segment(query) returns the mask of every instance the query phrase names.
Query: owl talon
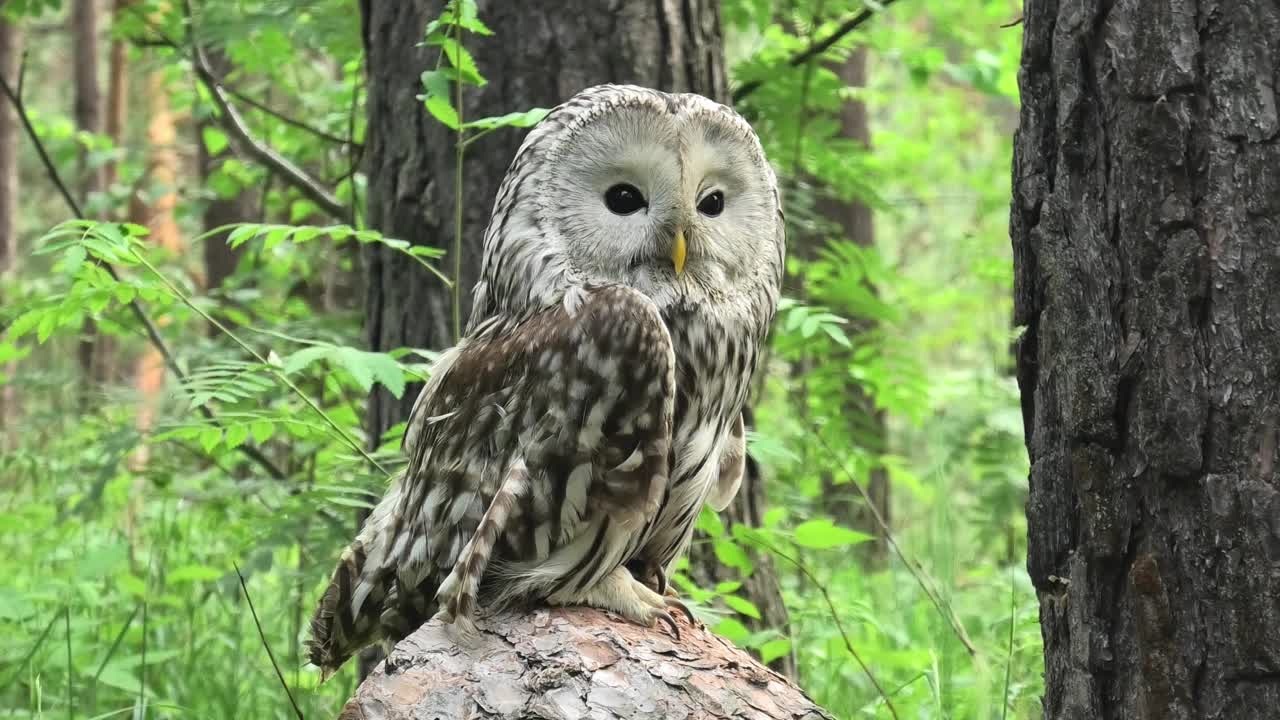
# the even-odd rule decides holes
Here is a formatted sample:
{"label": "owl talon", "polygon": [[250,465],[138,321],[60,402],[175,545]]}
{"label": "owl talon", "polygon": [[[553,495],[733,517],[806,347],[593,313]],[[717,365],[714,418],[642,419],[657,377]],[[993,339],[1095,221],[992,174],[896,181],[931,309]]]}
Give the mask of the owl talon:
{"label": "owl talon", "polygon": [[702,623],[697,619],[685,603],[673,596],[668,595],[664,597],[665,605],[669,608],[680,611],[688,619],[691,626],[697,630],[703,627]]}
{"label": "owl talon", "polygon": [[665,610],[660,610],[656,609],[652,611],[653,622],[665,624],[667,628],[676,641],[680,641],[681,637],[678,625],[671,613]]}

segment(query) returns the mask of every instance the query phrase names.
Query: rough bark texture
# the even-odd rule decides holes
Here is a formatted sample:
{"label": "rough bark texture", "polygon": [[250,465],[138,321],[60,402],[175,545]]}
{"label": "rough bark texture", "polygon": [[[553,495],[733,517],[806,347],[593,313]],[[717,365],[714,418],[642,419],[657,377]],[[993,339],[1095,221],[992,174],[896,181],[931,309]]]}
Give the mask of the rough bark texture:
{"label": "rough bark texture", "polygon": [[[102,133],[104,128],[104,110],[99,78],[100,30],[101,13],[98,0],[74,0],[71,4],[71,12],[69,18],[72,49],[75,90],[74,99],[74,115],[78,130],[96,134]],[[87,152],[81,152],[79,181],[82,197],[101,190],[103,176],[101,168],[88,168],[87,163]]]}
{"label": "rough bark texture", "polygon": [[1021,79],[1023,106],[1015,153],[1011,228],[1016,270],[1016,323],[1026,326],[1017,357],[1031,469],[1028,570],[1040,597],[1046,664],[1045,718],[1275,718],[1280,706],[1280,485],[1276,455],[1280,412],[1280,133],[1276,89],[1280,82],[1280,5],[1273,0],[1166,0],[1159,3],[1027,0]]}
{"label": "rough bark texture", "polygon": [[[206,232],[229,224],[253,221],[257,213],[256,189],[244,188],[231,197],[216,196],[210,200],[203,214],[203,225]],[[233,273],[246,246],[233,248],[225,242],[231,231],[226,231],[204,239],[202,249],[204,264],[204,286],[207,291],[220,288],[225,280]],[[207,180],[232,154],[230,148],[224,148],[216,155],[210,155],[203,139],[205,128],[218,126],[216,119],[208,118],[195,125],[199,165],[202,180]],[[211,69],[219,79],[225,78],[232,68],[231,62],[220,48],[210,50],[206,53]],[[211,325],[209,332],[211,336],[218,333]],[[225,318],[219,318],[224,323],[230,322]]]}
{"label": "rough bark texture", "polygon": [[433,720],[474,719],[567,720],[586,719],[674,720],[681,719],[821,720],[832,718],[791,683],[711,632],[681,624],[682,638],[678,642],[660,630],[645,629],[589,608],[556,608],[481,619],[478,641],[460,644],[445,627],[433,621],[400,643],[387,661],[369,677],[339,716],[340,720]]}
{"label": "rough bark texture", "polygon": [[[469,38],[468,45],[489,85],[466,90],[464,117],[471,118],[557,104],[585,87],[606,82],[638,84],[670,91],[693,91],[728,102],[718,4],[713,0],[660,0],[656,2],[618,2],[607,8],[595,0],[529,0],[520,2],[479,2],[480,15],[495,35]],[[368,225],[390,236],[447,249],[453,244],[454,135],[426,113],[420,100],[422,70],[434,67],[438,49],[418,47],[426,23],[438,14],[443,4],[424,0],[361,3],[368,71],[367,128]],[[399,254],[371,244],[366,250],[367,287],[366,326],[371,347],[377,351],[403,347],[442,348],[452,343],[449,293],[438,280]],[[506,129],[483,139],[469,149],[465,158],[463,272],[464,319],[478,270],[482,237],[499,184],[525,133]],[[368,424],[369,438],[378,438],[388,428],[405,419],[419,389],[411,386],[398,401],[380,388],[372,396]],[[762,561],[751,584],[766,589],[750,595],[773,626],[784,626],[787,620],[770,563]],[[763,485],[745,482],[738,499],[726,513],[726,522],[758,522],[764,499]],[[700,564],[707,573],[715,572],[711,554]]]}

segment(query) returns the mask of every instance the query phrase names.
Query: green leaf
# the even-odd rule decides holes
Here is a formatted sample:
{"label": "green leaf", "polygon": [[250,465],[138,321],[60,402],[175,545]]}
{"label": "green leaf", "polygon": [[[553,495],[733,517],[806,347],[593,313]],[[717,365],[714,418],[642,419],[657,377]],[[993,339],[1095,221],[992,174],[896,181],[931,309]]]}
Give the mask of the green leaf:
{"label": "green leaf", "polygon": [[230,425],[226,430],[225,442],[228,449],[233,449],[244,443],[249,438],[249,426],[245,424]]}
{"label": "green leaf", "polygon": [[758,649],[763,663],[767,664],[777,659],[788,655],[791,651],[791,641],[787,638],[776,638],[763,643]]}
{"label": "green leaf", "polygon": [[225,133],[220,129],[211,125],[205,125],[202,131],[202,137],[209,156],[215,157],[228,147],[228,139]]}
{"label": "green leaf", "polygon": [[180,584],[184,583],[216,580],[222,577],[225,573],[218,569],[210,566],[197,564],[190,564],[181,566],[167,573],[165,581],[169,584]]}
{"label": "green leaf", "polygon": [[699,515],[696,528],[712,538],[719,538],[723,536],[725,532],[725,527],[718,513],[708,506],[704,506]]}
{"label": "green leaf", "polygon": [[731,618],[725,618],[715,625],[715,632],[731,642],[740,645],[745,645],[751,634],[749,630],[740,622]]}
{"label": "green leaf", "polygon": [[450,80],[445,71],[432,71],[424,71],[421,76],[421,81],[426,92],[423,98],[426,109],[438,121],[451,129],[459,129],[459,118],[449,99],[451,87]]}
{"label": "green leaf", "polygon": [[250,432],[256,444],[261,444],[267,441],[274,433],[274,426],[272,422],[264,420],[255,421],[250,424]]}
{"label": "green leaf", "polygon": [[761,614],[757,607],[752,603],[746,599],[736,595],[727,595],[722,598],[730,608],[739,613],[755,619],[761,619]]}
{"label": "green leaf", "polygon": [[463,45],[450,39],[442,45],[446,56],[453,67],[452,77],[456,82],[460,77],[462,82],[482,86],[486,85],[487,81],[480,73],[472,55]]}
{"label": "green leaf", "polygon": [[741,547],[731,540],[725,539],[716,540],[713,546],[715,554],[719,562],[726,566],[738,569],[745,575],[750,575],[754,569],[751,559]]}
{"label": "green leaf", "polygon": [[872,540],[873,536],[835,525],[828,519],[815,519],[803,523],[795,528],[795,542],[802,547],[817,549],[827,549],[854,545]]}
{"label": "green leaf", "polygon": [[530,127],[540,122],[551,110],[544,108],[533,108],[528,111],[508,113],[500,116],[494,116],[476,119],[465,123],[463,127],[469,129],[487,130],[502,127]]}

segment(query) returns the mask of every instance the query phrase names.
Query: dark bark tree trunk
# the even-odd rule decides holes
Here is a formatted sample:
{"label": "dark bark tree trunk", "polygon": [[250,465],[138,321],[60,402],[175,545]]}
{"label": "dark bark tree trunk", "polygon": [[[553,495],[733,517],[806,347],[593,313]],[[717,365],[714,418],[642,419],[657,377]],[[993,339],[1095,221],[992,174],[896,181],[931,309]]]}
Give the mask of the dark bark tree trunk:
{"label": "dark bark tree trunk", "polygon": [[[823,490],[827,508],[838,522],[873,536],[874,540],[858,547],[858,556],[866,567],[884,567],[888,549],[886,534],[876,516],[887,523],[890,518],[890,493],[887,470],[877,463],[869,472],[865,488],[871,507],[850,483],[838,483],[829,471],[823,475]],[[874,399],[859,385],[849,384],[846,419],[856,443],[877,456],[886,450],[886,415],[875,407]],[[816,206],[819,213],[838,227],[844,240],[870,248],[874,243],[873,213],[869,206],[855,199],[846,201],[829,194],[818,198]],[[839,116],[841,135],[869,148],[871,140],[866,104],[859,100],[849,100],[842,106]],[[866,85],[867,50],[861,45],[834,69],[844,86],[858,89]],[[854,335],[875,331],[875,322],[864,319],[855,319],[850,329]]]}
{"label": "dark bark tree trunk", "polygon": [[[6,99],[0,102],[0,278],[4,278],[15,269],[17,260],[18,203],[19,181],[17,157],[19,145],[19,121],[11,104]],[[10,87],[16,87],[22,50],[22,33],[18,25],[0,18],[0,75]],[[11,426],[17,403],[17,389],[12,381],[0,387],[0,450],[7,450]],[[0,370],[11,377],[16,364],[11,363]]]}
{"label": "dark bark tree trunk", "polygon": [[[231,231],[227,231],[204,239],[202,250],[204,265],[204,286],[207,291],[220,288],[225,280],[233,273],[244,250],[244,245],[234,249],[225,242]],[[206,232],[230,224],[251,221],[257,214],[256,190],[244,188],[231,197],[215,197],[210,200],[203,214],[203,225]],[[219,124],[214,118],[208,118],[195,125],[199,164],[202,181],[207,180],[233,153],[228,146],[215,155],[211,155],[203,139],[205,128],[219,128]],[[212,71],[220,79],[225,78],[232,66],[222,49],[210,49],[206,54]],[[217,334],[216,328],[209,327],[210,336]],[[228,322],[224,317],[221,322]]]}
{"label": "dark bark tree trunk", "polygon": [[[662,0],[656,3],[621,3],[616,11],[589,0],[531,0],[523,2],[480,2],[480,15],[495,35],[470,38],[469,47],[489,85],[466,89],[465,116],[471,118],[558,104],[582,88],[604,82],[633,83],[670,91],[693,91],[728,102],[718,4],[713,0]],[[454,134],[428,116],[419,100],[421,71],[434,66],[437,49],[418,47],[425,24],[439,13],[443,3],[422,0],[385,2],[361,2],[368,73],[368,127],[366,140],[369,225],[386,235],[447,250],[453,244]],[[373,350],[403,347],[442,348],[452,343],[450,294],[437,279],[399,255],[373,244],[366,250],[367,286],[366,327]],[[497,188],[522,138],[521,131],[504,129],[468,148],[465,161],[462,295],[465,317],[478,270],[482,236]],[[368,424],[370,442],[406,417],[418,390],[412,386],[398,401],[381,389],[372,396]],[[772,607],[770,622],[785,625],[785,616],[768,563],[763,563],[756,582],[771,585],[774,602],[755,599],[762,608]],[[739,522],[749,518],[750,498],[763,499],[763,487],[745,487],[728,515]]]}
{"label": "dark bark tree trunk", "polygon": [[1015,263],[1016,323],[1026,327],[1017,352],[1030,470],[1028,570],[1039,594],[1046,663],[1045,718],[1274,718],[1280,705],[1280,484],[1276,454],[1280,416],[1280,126],[1276,89],[1280,84],[1280,6],[1273,0],[1173,0],[1161,3],[1027,0],[1021,77],[1023,108],[1015,148],[1011,229]]}

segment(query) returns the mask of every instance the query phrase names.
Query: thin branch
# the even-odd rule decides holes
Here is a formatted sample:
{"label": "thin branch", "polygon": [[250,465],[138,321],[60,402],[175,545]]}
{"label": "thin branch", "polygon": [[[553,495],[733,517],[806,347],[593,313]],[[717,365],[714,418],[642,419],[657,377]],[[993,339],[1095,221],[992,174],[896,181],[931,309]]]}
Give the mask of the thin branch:
{"label": "thin branch", "polygon": [[236,138],[242,150],[285,180],[329,215],[344,222],[351,223],[351,211],[331,192],[309,174],[273,149],[254,138],[247,128],[242,117],[228,99],[228,93],[215,73],[211,70],[208,61],[195,36],[194,22],[189,0],[183,0],[183,11],[187,23],[189,44],[194,68],[198,77],[205,86],[218,109],[220,125]]}
{"label": "thin branch", "polygon": [[[33,125],[21,96],[0,75],[0,87],[14,108],[45,169],[50,182],[56,187],[75,217],[82,220],[87,218],[63,181]],[[131,312],[143,329],[150,343],[160,354],[169,370],[181,382],[186,382],[186,375],[178,364],[175,357],[154,323],[135,298],[128,303]],[[241,444],[237,449],[269,474],[273,479],[282,480],[288,476],[257,448],[248,444]],[[201,405],[198,409],[204,418],[215,426],[223,427],[207,406]],[[112,279],[119,282],[120,278],[114,267],[107,263],[99,263]]]}
{"label": "thin branch", "polygon": [[299,720],[306,720],[296,701],[276,660],[261,625],[244,577],[237,564],[233,563],[233,565],[259,635],[262,644],[266,650],[271,663],[280,683],[284,689],[293,709]]}
{"label": "thin branch", "polygon": [[287,374],[271,363],[268,359],[193,301],[166,276],[140,253],[133,251],[133,257],[165,285],[169,292],[211,325],[229,338],[248,354],[266,368],[314,412],[334,431],[335,435],[360,455],[374,468],[388,477],[392,474],[387,470],[313,400],[290,379]]}
{"label": "thin branch", "polygon": [[22,659],[15,667],[14,673],[0,686],[0,690],[7,690],[22,674],[24,666],[33,658],[49,635],[60,616],[65,608],[65,605],[55,612],[42,632],[30,649]]}
{"label": "thin branch", "polygon": [[286,124],[306,132],[316,137],[338,145],[353,145],[362,147],[362,145],[349,138],[345,138],[329,133],[290,116],[269,106],[234,88],[224,84],[222,87],[227,94],[256,109]]}
{"label": "thin branch", "polygon": [[[877,8],[865,7],[835,29],[832,33],[820,40],[814,42],[804,50],[797,53],[788,59],[786,64],[792,67],[798,67],[826,51],[881,11],[893,4],[896,0],[882,0]],[[757,90],[766,80],[759,79],[745,83],[732,94],[733,103],[739,102]]]}
{"label": "thin branch", "polygon": [[936,609],[951,625],[954,633],[971,656],[978,653],[963,625],[948,604],[943,601],[940,594],[930,579],[926,581],[923,569],[908,558],[897,541],[889,526],[866,490],[854,477],[846,465],[826,441],[818,431],[812,435],[826,451],[831,459],[854,487],[870,512],[873,520],[898,558],[907,568]]}
{"label": "thin branch", "polygon": [[781,558],[792,565],[813,584],[818,588],[823,597],[832,618],[847,650],[856,661],[883,700],[891,715],[897,720],[899,716],[890,698],[869,667],[855,649],[845,628],[827,588],[798,560],[780,551],[761,538],[752,535],[745,537],[748,541]]}
{"label": "thin branch", "polygon": [[[0,73],[0,88],[8,98],[23,125],[27,134],[32,140],[38,155],[52,183],[59,192],[76,217],[83,218],[84,214],[71,192],[62,180],[30,120],[23,101],[19,93],[12,88],[4,76]],[[19,74],[21,88],[21,79],[25,72],[23,68]],[[25,69],[25,54],[22,65]]]}

